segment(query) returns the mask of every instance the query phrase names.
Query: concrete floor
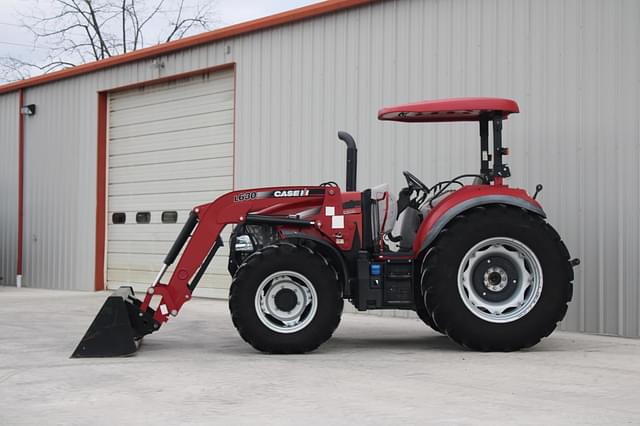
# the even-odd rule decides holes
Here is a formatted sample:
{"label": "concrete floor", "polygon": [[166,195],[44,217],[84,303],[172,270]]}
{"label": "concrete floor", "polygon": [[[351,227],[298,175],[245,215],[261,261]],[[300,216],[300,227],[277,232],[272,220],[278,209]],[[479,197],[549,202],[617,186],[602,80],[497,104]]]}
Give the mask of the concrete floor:
{"label": "concrete floor", "polygon": [[415,320],[346,314],[333,339],[312,354],[297,356],[271,356],[257,353],[240,339],[232,325],[225,301],[193,300],[158,333],[147,337],[136,357],[112,359],[68,359],[107,294],[99,294],[0,287],[0,425],[35,424],[182,424],[449,424],[640,424],[640,340],[634,340],[557,332],[534,348],[516,353],[475,353],[461,349]]}

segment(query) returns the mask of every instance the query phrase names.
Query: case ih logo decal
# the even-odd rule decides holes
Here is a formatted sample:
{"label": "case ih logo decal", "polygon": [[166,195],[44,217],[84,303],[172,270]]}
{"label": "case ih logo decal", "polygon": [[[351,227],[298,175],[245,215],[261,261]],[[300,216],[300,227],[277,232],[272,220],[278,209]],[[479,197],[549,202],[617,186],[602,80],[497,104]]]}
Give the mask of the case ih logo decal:
{"label": "case ih logo decal", "polygon": [[277,198],[282,197],[304,197],[309,196],[309,190],[307,189],[301,189],[297,190],[281,190],[283,191],[278,190],[273,192],[273,196]]}
{"label": "case ih logo decal", "polygon": [[258,199],[293,197],[305,197],[324,196],[324,189],[311,189],[303,188],[301,189],[287,189],[271,191],[247,192],[241,193],[234,196],[234,202],[240,202]]}

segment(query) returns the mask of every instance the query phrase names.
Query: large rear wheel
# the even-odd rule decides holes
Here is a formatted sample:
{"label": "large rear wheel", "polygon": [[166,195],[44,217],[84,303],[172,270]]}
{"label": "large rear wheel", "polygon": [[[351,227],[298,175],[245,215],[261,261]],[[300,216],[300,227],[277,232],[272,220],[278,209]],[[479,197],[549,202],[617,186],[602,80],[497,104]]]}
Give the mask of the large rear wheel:
{"label": "large rear wheel", "polygon": [[258,350],[270,353],[304,353],[315,349],[330,338],[339,323],[343,307],[343,302],[336,273],[320,255],[307,248],[287,243],[281,243],[263,248],[249,257],[237,270],[231,285],[229,304],[232,320],[242,338]]}
{"label": "large rear wheel", "polygon": [[455,218],[440,235],[426,258],[425,297],[427,307],[436,325],[455,341],[472,349],[490,351],[510,351],[532,346],[551,333],[563,318],[572,295],[573,270],[569,262],[569,253],[556,231],[540,217],[521,209],[500,205],[475,208]]}

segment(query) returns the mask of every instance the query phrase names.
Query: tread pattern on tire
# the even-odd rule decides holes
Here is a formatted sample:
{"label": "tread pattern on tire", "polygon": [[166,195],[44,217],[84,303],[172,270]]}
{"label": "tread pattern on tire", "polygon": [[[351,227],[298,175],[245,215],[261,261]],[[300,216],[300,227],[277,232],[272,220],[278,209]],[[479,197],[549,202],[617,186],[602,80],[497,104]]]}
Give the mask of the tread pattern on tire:
{"label": "tread pattern on tire", "polygon": [[[510,351],[530,347],[536,344],[543,338],[549,336],[564,317],[566,313],[573,294],[573,268],[569,262],[570,256],[567,248],[556,230],[541,217],[533,214],[523,209],[505,205],[493,205],[476,207],[454,218],[443,230],[434,243],[431,250],[426,254],[424,265],[426,277],[422,282],[426,308],[437,327],[441,329],[454,341],[470,349],[485,351]],[[477,336],[472,336],[455,328],[452,319],[452,313],[445,310],[443,301],[444,285],[456,285],[457,293],[457,283],[449,283],[437,282],[442,274],[442,268],[453,268],[457,271],[459,265],[447,265],[448,259],[443,259],[448,246],[459,238],[459,228],[482,223],[482,220],[507,220],[514,217],[542,233],[543,237],[549,240],[562,258],[558,272],[566,277],[566,286],[558,291],[560,295],[559,305],[554,316],[541,323],[541,327],[534,332],[519,337],[518,341],[508,342],[501,342],[497,339],[485,342],[479,341]]]}
{"label": "tread pattern on tire", "polygon": [[419,273],[420,275],[420,281],[418,286],[414,290],[414,299],[416,315],[430,328],[440,334],[445,334],[436,324],[427,308],[424,294],[426,287],[425,280],[426,276],[424,268],[425,261],[428,253],[424,257]]}

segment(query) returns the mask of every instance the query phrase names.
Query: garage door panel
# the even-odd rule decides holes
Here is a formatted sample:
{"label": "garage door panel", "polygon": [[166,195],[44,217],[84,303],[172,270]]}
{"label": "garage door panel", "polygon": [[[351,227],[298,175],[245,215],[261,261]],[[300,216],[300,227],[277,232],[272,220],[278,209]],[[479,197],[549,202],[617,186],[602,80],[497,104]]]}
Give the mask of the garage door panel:
{"label": "garage door panel", "polygon": [[[122,248],[129,244],[132,248],[138,244],[150,243],[149,244],[158,243],[158,247],[165,247],[165,251],[174,242],[182,228],[184,224],[150,224],[145,226],[145,232],[134,232],[135,228],[142,225],[132,224],[126,225],[114,225],[110,233],[110,237],[108,243],[110,248],[115,247],[119,248],[118,252],[123,252]],[[232,227],[228,226],[221,232],[221,237],[225,245],[219,250],[226,250],[226,246],[232,232]]]}
{"label": "garage door panel", "polygon": [[[201,289],[219,289],[221,290],[219,295],[213,297],[227,297],[231,279],[231,277],[227,275],[209,275],[205,274],[194,294],[197,296],[203,293]],[[136,294],[143,294],[149,286],[150,280],[138,281],[129,281],[125,279],[120,281],[112,279],[112,275],[110,275],[108,279],[108,289],[116,289],[121,286],[133,286]]]}
{"label": "garage door panel", "polygon": [[[151,242],[155,241],[167,243],[168,248],[174,242],[183,226],[178,226],[175,231],[160,229],[152,233],[150,232],[145,234],[132,232],[131,229],[126,229],[124,225],[118,225],[113,227],[113,229],[109,231],[109,241],[117,242],[119,241],[124,242],[147,241]],[[228,241],[229,237],[223,234],[222,238],[226,245]],[[134,227],[138,225],[130,225]]]}
{"label": "garage door panel", "polygon": [[[176,223],[163,223],[161,219],[162,213],[168,210],[147,210],[150,214],[150,224],[145,224],[150,230],[146,232],[160,232],[164,230],[168,227],[176,227],[180,230],[190,214],[191,208],[187,209],[177,209],[169,210],[176,212],[178,216]],[[117,229],[120,227],[135,226],[140,225],[136,223],[136,213],[141,210],[128,211],[118,211],[117,213],[126,213],[126,221],[123,223],[118,223],[114,224],[112,214],[115,212],[109,211],[108,214],[108,221],[109,225],[118,225],[113,229]],[[137,228],[132,228],[127,230],[127,232],[132,232],[143,233],[143,230],[137,230]]]}
{"label": "garage door panel", "polygon": [[[124,254],[128,253],[137,254],[143,254],[166,255],[173,242],[174,241],[110,241],[108,244],[108,249],[110,253],[117,253]],[[229,254],[228,243],[228,238],[223,238],[225,245],[219,249],[216,255],[223,257]]]}
{"label": "garage door panel", "polygon": [[140,86],[135,89],[115,91],[109,94],[112,102],[116,102],[128,99],[129,103],[144,101],[144,98],[141,99],[139,95],[143,94],[146,96],[153,96],[157,94],[164,94],[177,89],[181,94],[190,88],[203,90],[210,89],[213,85],[222,83],[225,84],[231,83],[230,79],[233,79],[233,72],[231,69],[215,73],[198,75],[174,80],[163,84],[151,84]]}
{"label": "garage door panel", "polygon": [[[173,224],[163,224],[159,223],[142,225],[133,223],[126,224],[110,225],[109,234],[109,242],[114,241],[162,241],[173,242],[176,238],[184,225],[183,223]],[[221,236],[226,243],[231,233],[232,226],[228,226],[222,231]],[[135,229],[140,227],[145,227],[140,231]]]}
{"label": "garage door panel", "polygon": [[195,114],[211,113],[219,111],[228,110],[233,108],[233,91],[228,91],[209,96],[203,95],[178,101],[172,101],[135,108],[111,112],[111,122],[117,122],[119,126],[126,126],[149,122],[154,122],[191,116]]}
{"label": "garage door panel", "polygon": [[110,97],[109,112],[118,112],[137,109],[152,105],[174,102],[183,102],[187,100],[205,96],[212,96],[222,93],[233,92],[234,88],[233,82],[225,79],[209,81],[205,86],[201,80],[184,86],[165,86],[165,90],[157,91],[150,91],[149,88],[142,88],[125,95],[121,95],[115,94]]}
{"label": "garage door panel", "polygon": [[206,145],[176,149],[172,149],[133,154],[117,155],[110,156],[110,169],[126,166],[136,166],[152,164],[160,164],[171,163],[181,161],[192,161],[195,159],[212,159],[224,157],[233,157],[233,143],[226,144]]}
{"label": "garage door panel", "polygon": [[[168,229],[169,224],[165,229],[160,229],[153,233],[149,232],[144,234],[132,231],[131,227],[136,226],[143,226],[134,224],[132,225],[114,225],[108,232],[109,241],[164,241],[170,243],[172,243],[176,238],[182,226],[177,226],[175,231]],[[146,225],[150,227],[154,225]]]}
{"label": "garage door panel", "polygon": [[[107,267],[110,269],[124,270],[157,273],[164,259],[165,254],[152,255],[146,254],[127,254],[113,253],[108,257]],[[223,274],[228,273],[227,268],[227,259],[220,256],[212,262],[206,272],[216,274]]]}
{"label": "garage door panel", "polygon": [[114,184],[121,183],[155,181],[190,178],[199,178],[203,176],[231,176],[233,172],[232,169],[232,158],[217,158],[213,159],[196,160],[187,162],[179,162],[168,164],[152,165],[148,165],[126,168],[117,168],[109,170],[109,181]]}
{"label": "garage door panel", "polygon": [[[109,288],[129,284],[150,285],[167,253],[183,226],[192,208],[198,205],[208,203],[233,189],[233,73],[226,71],[218,75],[212,75],[207,78],[198,77],[175,83],[166,83],[111,95],[109,99],[108,192],[107,265],[107,280]],[[227,270],[228,247],[222,246],[201,282],[200,286],[226,289],[230,281]],[[176,211],[178,216],[177,224],[161,223],[162,211]],[[135,223],[137,212],[150,212],[150,224]],[[113,212],[126,214],[125,224],[113,223]],[[228,242],[231,231],[230,226],[222,234],[223,241]]]}
{"label": "garage door panel", "polygon": [[[126,280],[128,276],[134,282],[152,284],[162,264],[162,259],[165,257],[160,256],[158,261],[155,264],[143,265],[137,268],[132,268],[127,265],[120,265],[116,263],[108,265],[108,269],[110,278],[121,282]],[[205,274],[206,277],[220,276],[223,277],[229,277],[226,260],[220,257],[212,261]],[[166,283],[174,272],[174,268],[168,268],[162,281]]]}
{"label": "garage door panel", "polygon": [[[111,283],[109,285],[116,284],[112,287],[119,285],[138,284],[145,284],[147,287],[153,283],[153,281],[158,273],[158,271],[143,271],[120,269],[110,269],[107,278]],[[214,281],[230,282],[231,278],[228,271],[224,271],[222,272],[213,274],[209,273],[205,273],[199,285],[201,287],[215,287]],[[162,280],[165,284],[169,281],[170,274],[168,272]],[[221,286],[217,288],[226,288]]]}
{"label": "garage door panel", "polygon": [[207,127],[222,125],[227,125],[233,123],[233,109],[229,109],[220,111],[208,113],[195,114],[187,117],[177,117],[156,122],[150,121],[138,124],[119,127],[114,127],[109,129],[112,139],[137,137],[139,136],[150,135]]}
{"label": "garage door panel", "polygon": [[132,211],[169,210],[182,210],[192,208],[198,205],[209,203],[225,193],[225,191],[193,191],[195,192],[160,194],[149,194],[118,196],[111,197],[110,212]]}
{"label": "garage door panel", "polygon": [[109,186],[109,192],[112,196],[131,195],[139,194],[141,191],[141,185],[143,185],[143,192],[149,194],[160,194],[170,192],[188,192],[201,190],[222,191],[227,192],[231,190],[234,179],[230,176],[183,179],[175,179],[147,182],[142,183],[136,182],[117,184],[113,184]]}
{"label": "garage door panel", "polygon": [[[162,261],[165,255],[142,257],[136,259],[137,263],[122,263],[118,261],[123,259],[119,259],[117,255],[114,255],[114,260],[107,264],[109,271],[119,271],[120,277],[127,271],[138,273],[151,281],[155,276],[162,265]],[[206,274],[211,275],[228,275],[228,269],[227,259],[220,256],[216,256],[207,269]],[[165,277],[169,277],[175,272],[176,262],[167,269]],[[151,277],[145,274],[155,274]],[[164,281],[168,281],[166,278]]]}
{"label": "garage door panel", "polygon": [[153,86],[148,86],[124,92],[111,93],[110,97],[109,111],[115,111],[139,108],[148,105],[162,103],[205,95],[210,95],[231,90],[234,90],[234,83],[231,77],[216,79],[210,79],[206,82],[202,79],[194,79],[183,84],[169,84],[157,89]]}
{"label": "garage door panel", "polygon": [[[132,284],[141,284],[147,287],[152,284],[157,274],[157,271],[140,271],[126,270],[110,269],[107,278],[110,288],[114,288],[120,286],[124,286]],[[218,288],[228,289],[231,279],[228,272],[226,271],[219,273],[205,273],[199,284],[199,287]],[[162,281],[168,282],[170,275],[166,274]]]}
{"label": "garage door panel", "polygon": [[[109,241],[167,241],[172,242],[175,240],[183,226],[183,223],[173,224],[159,224],[161,223],[143,225],[132,223],[128,224],[109,225]],[[226,242],[231,234],[231,226],[227,226],[220,235]],[[143,231],[137,231],[135,227],[144,227]]]}
{"label": "garage door panel", "polygon": [[165,102],[218,93],[228,91],[234,89],[233,72],[228,72],[216,77],[210,77],[206,82],[201,78],[195,78],[160,86],[149,86],[142,88],[128,91],[112,93],[110,97],[110,111],[118,111],[126,109],[132,109],[151,104],[163,103]]}
{"label": "garage door panel", "polygon": [[[136,265],[125,264],[125,265],[114,262],[108,265],[108,270],[114,273],[117,280],[123,280],[125,273],[137,274],[142,279],[146,279],[148,284],[152,282],[162,265],[163,255],[156,258],[143,259],[143,263]],[[211,263],[204,275],[229,275],[227,261],[221,257],[216,257]],[[175,272],[175,264],[167,269],[163,282],[168,281],[168,278]],[[158,259],[155,263],[148,263]]]}
{"label": "garage door panel", "polygon": [[115,140],[111,140],[109,148],[109,155],[115,156],[119,155],[139,153],[170,149],[176,149],[197,146],[224,144],[233,142],[233,124],[227,124],[218,126],[193,129],[143,136],[132,138],[124,138]]}

